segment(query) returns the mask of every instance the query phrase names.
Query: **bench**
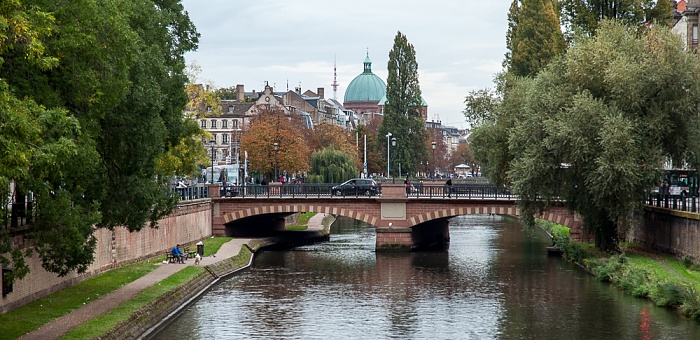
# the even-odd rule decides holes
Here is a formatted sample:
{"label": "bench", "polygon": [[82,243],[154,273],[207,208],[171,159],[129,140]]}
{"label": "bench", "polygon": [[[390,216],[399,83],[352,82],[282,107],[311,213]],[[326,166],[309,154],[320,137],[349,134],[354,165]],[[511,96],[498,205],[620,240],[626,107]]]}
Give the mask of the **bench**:
{"label": "bench", "polygon": [[175,257],[171,252],[170,250],[166,251],[165,250],[166,261],[169,263],[176,263],[177,261]]}

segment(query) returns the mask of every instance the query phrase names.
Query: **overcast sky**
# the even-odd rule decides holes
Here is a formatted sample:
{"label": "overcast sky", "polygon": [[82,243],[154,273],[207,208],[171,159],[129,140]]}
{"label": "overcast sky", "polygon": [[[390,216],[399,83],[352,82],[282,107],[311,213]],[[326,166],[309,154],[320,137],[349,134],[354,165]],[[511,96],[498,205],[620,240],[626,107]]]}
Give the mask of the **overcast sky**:
{"label": "overcast sky", "polygon": [[465,96],[472,90],[493,87],[493,76],[500,71],[505,50],[505,35],[507,28],[507,12],[511,1],[443,0],[428,1],[422,0],[295,0],[232,1],[228,0],[183,0],[184,6],[201,36],[198,50],[186,55],[187,63],[197,63],[202,69],[198,82],[210,82],[218,88],[244,84],[246,91],[261,91],[267,81],[277,92],[302,86],[302,92],[323,87],[327,98],[333,98],[334,62],[336,66],[338,87],[335,97],[342,103],[346,88],[352,79],[363,72],[363,62],[368,50],[372,63],[372,71],[386,82],[388,55],[398,30],[402,32],[415,49],[421,91],[428,105],[428,120],[441,120],[444,125],[467,127],[463,113]]}

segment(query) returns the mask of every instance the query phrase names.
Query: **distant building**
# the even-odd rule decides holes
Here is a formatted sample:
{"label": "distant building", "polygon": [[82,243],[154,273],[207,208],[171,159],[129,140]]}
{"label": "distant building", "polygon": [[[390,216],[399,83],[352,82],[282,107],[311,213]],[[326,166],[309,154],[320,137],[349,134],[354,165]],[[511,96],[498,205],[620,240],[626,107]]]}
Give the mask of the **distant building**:
{"label": "distant building", "polygon": [[364,68],[363,72],[352,80],[346,89],[343,104],[346,109],[354,111],[358,116],[360,120],[360,124],[365,124],[366,121],[371,120],[374,115],[379,115],[382,113],[379,103],[385,95],[386,91],[386,83],[379,77],[373,73],[371,67],[372,63],[367,53],[364,63]]}

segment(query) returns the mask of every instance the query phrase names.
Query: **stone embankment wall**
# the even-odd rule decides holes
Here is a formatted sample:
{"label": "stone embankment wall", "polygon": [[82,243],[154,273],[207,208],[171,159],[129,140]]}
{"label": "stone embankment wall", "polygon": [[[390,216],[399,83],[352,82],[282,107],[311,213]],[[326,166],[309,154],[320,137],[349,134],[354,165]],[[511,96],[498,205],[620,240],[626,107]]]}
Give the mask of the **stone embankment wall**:
{"label": "stone embankment wall", "polygon": [[689,256],[696,260],[700,259],[700,214],[685,212],[653,207],[645,207],[645,211],[639,222],[628,231],[626,235],[627,240],[642,245],[648,249],[655,250],[673,255],[679,258]]}
{"label": "stone embankment wall", "polygon": [[324,219],[324,230],[305,233],[296,231],[277,237],[254,239],[250,241],[242,247],[238,255],[204,267],[204,271],[171,291],[161,296],[136,312],[129,318],[98,338],[103,339],[125,338],[132,339],[149,339],[175,319],[177,315],[194,302],[220,280],[250,266],[255,252],[266,248],[282,246],[292,247],[298,244],[302,238],[310,242],[321,239],[326,239],[329,234],[329,225],[335,219]]}
{"label": "stone embankment wall", "polygon": [[141,231],[131,233],[125,228],[116,228],[112,231],[105,229],[96,230],[97,245],[95,253],[95,260],[84,274],[72,273],[64,277],[46,271],[42,268],[40,259],[35,255],[25,260],[30,268],[30,273],[21,280],[16,280],[13,286],[13,290],[0,299],[0,313],[4,313],[59,290],[66,288],[109,269],[125,264],[148,258],[162,255],[178,243],[182,244],[195,243],[200,240],[211,236],[211,205],[209,199],[181,203],[173,213],[159,221],[157,228],[144,227]]}

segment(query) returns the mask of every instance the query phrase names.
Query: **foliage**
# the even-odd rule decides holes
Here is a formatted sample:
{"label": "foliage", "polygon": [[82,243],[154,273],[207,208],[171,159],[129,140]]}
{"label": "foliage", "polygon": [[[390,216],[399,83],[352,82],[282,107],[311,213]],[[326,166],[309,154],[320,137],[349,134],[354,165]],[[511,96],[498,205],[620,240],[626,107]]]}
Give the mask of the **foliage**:
{"label": "foliage", "polygon": [[310,148],[311,150],[316,151],[324,149],[332,146],[337,150],[342,152],[348,155],[352,155],[357,166],[360,165],[356,146],[353,140],[355,136],[348,131],[337,125],[329,123],[324,121],[314,127]]}
{"label": "foliage", "polygon": [[[82,273],[92,261],[95,244],[92,228],[124,226],[131,230],[138,230],[172,211],[178,199],[162,185],[170,168],[157,166],[175,146],[192,134],[182,114],[188,97],[185,92],[184,53],[196,47],[197,34],[179,2],[110,0],[63,2],[36,0],[22,2],[11,0],[0,3],[0,111],[4,150],[9,150],[0,161],[0,182],[3,198],[13,195],[19,199],[32,194],[40,217],[31,226],[28,236],[40,255],[44,269],[63,275],[75,270]],[[4,266],[12,262],[17,277],[22,277],[28,270],[11,243],[4,242],[0,253],[13,255],[11,260],[3,255],[0,259]],[[12,181],[16,190],[10,194],[6,191]]]}
{"label": "foliage", "polygon": [[[595,37],[582,37],[560,58],[554,61],[535,78],[515,78],[500,89],[503,100],[472,133],[472,143],[475,155],[493,181],[512,185],[512,189],[520,195],[523,215],[528,216],[555,199],[564,198],[569,208],[583,215],[584,225],[596,235],[596,247],[605,251],[617,251],[617,231],[634,209],[640,208],[642,195],[657,181],[659,168],[666,159],[685,160],[695,166],[700,149],[692,143],[697,140],[696,112],[700,99],[692,94],[699,89],[700,82],[691,74],[700,71],[699,59],[684,51],[681,42],[667,29],[657,26],[640,35],[618,23],[606,22]],[[674,65],[684,65],[685,72],[679,73]]]}
{"label": "foliage", "polygon": [[[273,174],[276,165],[279,174],[286,170],[289,174],[297,171],[303,172],[309,169],[309,149],[304,139],[304,135],[308,129],[303,125],[299,116],[286,113],[283,108],[269,105],[262,105],[257,107],[257,115],[252,118],[241,139],[241,148],[248,151],[248,159],[250,163],[250,169]],[[274,150],[274,143],[277,143],[278,150]]]}
{"label": "foliage", "polygon": [[[397,140],[397,146],[392,150],[390,159],[393,164],[391,168],[399,169],[399,163],[405,173],[414,173],[418,168],[417,164],[419,160],[426,159],[427,153],[426,145],[427,135],[422,116],[422,97],[418,79],[417,65],[414,48],[402,33],[398,32],[395,38],[393,47],[389,54],[387,86],[386,95],[387,100],[384,109],[384,116],[378,131],[378,136],[386,136],[390,131]],[[386,151],[386,143],[377,138],[376,144],[377,148]]]}
{"label": "foliage", "polygon": [[559,19],[554,7],[552,0],[520,0],[521,6],[517,7],[516,1],[512,4],[509,14],[509,30],[507,38],[509,53],[505,56],[511,60],[505,60],[504,65],[508,65],[508,72],[521,77],[531,77],[535,75],[542,69],[555,57],[565,50],[566,46],[560,27]]}
{"label": "foliage", "polygon": [[237,91],[236,87],[232,86],[231,87],[225,88],[219,88],[214,91],[216,95],[216,97],[220,100],[237,100]]}
{"label": "foliage", "polygon": [[353,158],[352,155],[335,149],[333,145],[330,146],[322,150],[314,152],[311,157],[311,167],[310,174],[312,175],[319,176],[320,183],[336,183],[343,182],[352,178],[358,177],[358,171]]}
{"label": "foliage", "polygon": [[386,149],[381,146],[386,146],[379,141],[385,141],[384,136],[380,136],[378,132],[379,126],[381,125],[382,117],[378,116],[368,121],[366,125],[359,125],[356,130],[362,142],[360,150],[357,151],[363,155],[359,158],[364,161],[364,136],[366,136],[367,166],[368,174],[377,173],[383,173],[386,169]]}
{"label": "foliage", "polygon": [[567,35],[572,38],[575,31],[577,31],[590,36],[595,35],[603,20],[606,19],[614,19],[631,27],[635,27],[640,31],[646,29],[649,23],[657,23],[664,24],[668,23],[671,18],[672,12],[672,5],[670,1],[642,0],[608,1],[610,0],[562,0],[562,20],[567,30]]}

